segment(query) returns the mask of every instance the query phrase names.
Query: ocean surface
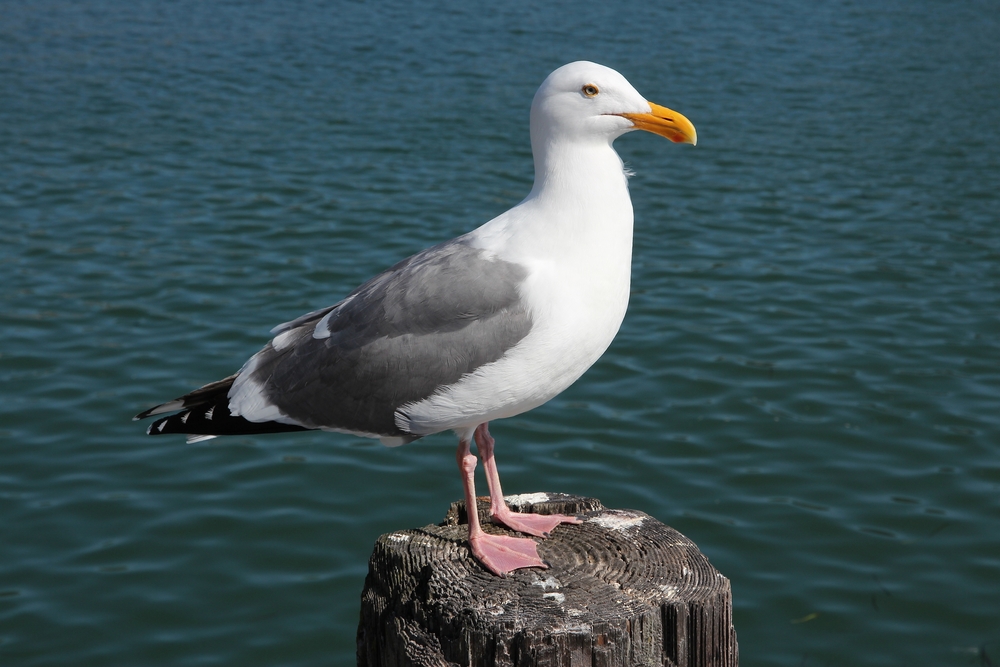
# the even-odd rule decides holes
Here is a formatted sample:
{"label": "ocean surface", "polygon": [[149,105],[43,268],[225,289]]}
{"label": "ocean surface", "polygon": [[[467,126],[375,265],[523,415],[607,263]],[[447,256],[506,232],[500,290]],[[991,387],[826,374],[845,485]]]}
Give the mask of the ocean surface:
{"label": "ocean surface", "polygon": [[451,433],[392,450],[360,438],[319,432],[226,438],[188,446],[182,438],[148,438],[133,414],[233,372],[268,340],[270,327],[340,299],[361,281],[421,248],[474,228],[520,201],[532,184],[527,112],[536,87],[559,64],[585,58],[619,69],[647,98],[687,114],[699,131],[695,149],[636,132],[615,143],[630,168],[636,226],[632,297],[625,323],[610,350],[574,387],[534,412],[493,424],[506,492],[558,491],[597,497],[608,507],[641,509],[685,533],[731,581],[743,666],[1000,665],[1000,7],[995,1],[885,0],[547,3],[31,1],[0,6],[0,666],[351,665],[366,559],[380,533],[437,522],[461,492]]}

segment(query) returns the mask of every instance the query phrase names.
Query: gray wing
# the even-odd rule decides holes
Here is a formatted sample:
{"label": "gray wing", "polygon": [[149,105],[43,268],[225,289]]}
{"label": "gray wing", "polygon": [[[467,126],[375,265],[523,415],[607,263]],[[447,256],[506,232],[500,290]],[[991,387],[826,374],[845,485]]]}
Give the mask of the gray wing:
{"label": "gray wing", "polygon": [[527,273],[523,266],[486,255],[460,238],[431,248],[408,258],[367,282],[338,304],[306,315],[275,329],[280,333],[246,365],[229,396],[250,392],[263,402],[262,415],[276,407],[284,417],[308,428],[330,428],[371,434],[407,437],[395,423],[395,410],[408,402],[418,401],[485,364],[495,361],[527,335],[531,327],[531,318],[518,290]]}

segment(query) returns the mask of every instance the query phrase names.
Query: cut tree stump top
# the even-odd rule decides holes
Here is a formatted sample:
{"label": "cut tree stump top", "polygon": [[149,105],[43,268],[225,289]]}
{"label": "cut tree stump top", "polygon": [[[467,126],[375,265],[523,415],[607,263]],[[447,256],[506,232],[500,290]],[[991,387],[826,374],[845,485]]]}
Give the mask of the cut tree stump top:
{"label": "cut tree stump top", "polygon": [[[640,511],[605,509],[597,499],[540,492],[505,498],[514,511],[579,515],[583,523],[558,525],[549,538],[539,540],[538,553],[551,567],[523,569],[501,578],[486,570],[469,554],[464,502],[454,502],[442,524],[384,534],[376,542],[364,588],[358,636],[358,664],[363,667],[432,666],[601,666],[666,665],[680,667],[736,667],[738,660],[730,584],[687,537]],[[482,523],[488,532],[513,534],[507,530],[489,523],[487,499],[477,499]]]}

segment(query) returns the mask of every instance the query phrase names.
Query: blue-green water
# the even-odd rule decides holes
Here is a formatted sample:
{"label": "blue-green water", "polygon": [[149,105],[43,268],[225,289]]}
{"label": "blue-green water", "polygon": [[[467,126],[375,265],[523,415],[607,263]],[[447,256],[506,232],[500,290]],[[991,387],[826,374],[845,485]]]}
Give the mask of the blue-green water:
{"label": "blue-green water", "polygon": [[532,413],[493,425],[507,492],[560,491],[600,497],[607,506],[645,510],[694,539],[732,583],[743,665],[990,665],[1000,661],[1000,34],[1000,7],[994,2],[745,0],[728,3],[575,3],[571,6],[273,2],[35,2],[0,5],[0,392],[0,665],[352,665],[359,598],[371,546],[379,533],[438,521],[460,490],[450,434],[392,450],[352,437],[312,432],[184,445],[183,439],[147,438],[130,417],[145,407],[231,373],[267,340],[269,327],[338,299],[361,281],[409,253],[477,226],[524,197],[532,180],[526,113],[536,86],[557,65],[584,57],[617,68],[650,99],[685,113],[699,129],[694,150],[637,132],[616,144],[632,168],[636,226],[633,297],[623,329],[607,355],[567,393]]}

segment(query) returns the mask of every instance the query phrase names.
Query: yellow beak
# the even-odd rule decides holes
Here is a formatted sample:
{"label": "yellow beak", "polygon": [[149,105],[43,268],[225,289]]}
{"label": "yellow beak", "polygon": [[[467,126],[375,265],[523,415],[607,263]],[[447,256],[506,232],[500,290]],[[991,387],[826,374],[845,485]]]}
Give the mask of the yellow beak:
{"label": "yellow beak", "polygon": [[651,113],[642,113],[638,114],[628,113],[617,114],[632,121],[636,128],[654,133],[664,137],[676,143],[689,143],[696,146],[697,140],[697,132],[692,123],[683,115],[665,107],[649,102]]}

